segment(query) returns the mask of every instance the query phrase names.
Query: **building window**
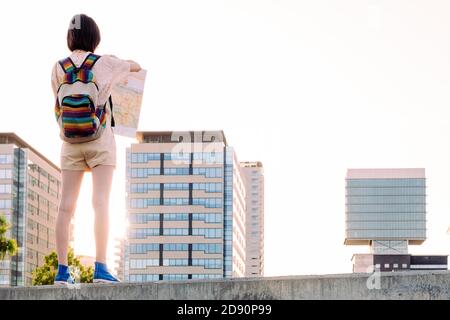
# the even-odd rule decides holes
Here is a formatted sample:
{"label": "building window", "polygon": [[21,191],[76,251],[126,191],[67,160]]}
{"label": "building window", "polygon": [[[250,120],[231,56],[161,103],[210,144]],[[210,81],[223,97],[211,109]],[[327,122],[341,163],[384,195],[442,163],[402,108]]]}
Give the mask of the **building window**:
{"label": "building window", "polygon": [[194,153],[193,155],[193,159],[196,164],[204,163],[205,164],[223,164],[223,153],[219,152],[205,152],[201,153]]}
{"label": "building window", "polygon": [[156,175],[160,175],[160,168],[132,168],[131,171],[131,177],[134,178],[145,178],[149,176]]}
{"label": "building window", "polygon": [[223,168],[219,167],[220,168],[193,168],[193,174],[196,175],[202,175],[206,177],[207,178],[221,178],[223,175]]}
{"label": "building window", "polygon": [[192,274],[192,279],[215,279],[222,278],[224,277],[220,274]]}
{"label": "building window", "polygon": [[134,214],[130,215],[130,223],[137,224],[142,224],[146,223],[150,221],[159,221],[160,219],[160,214],[147,214],[143,213],[145,214]]}
{"label": "building window", "polygon": [[384,268],[389,268],[390,266],[390,264],[384,264]]}
{"label": "building window", "polygon": [[222,198],[193,198],[193,203],[191,204],[196,205],[203,206],[207,208],[222,208]]}
{"label": "building window", "polygon": [[13,162],[13,158],[12,154],[0,154],[0,164],[12,164]]}
{"label": "building window", "polygon": [[402,264],[402,268],[407,269],[407,264]]}
{"label": "building window", "polygon": [[144,269],[148,267],[149,266],[159,266],[159,259],[130,259],[130,269]]}
{"label": "building window", "polygon": [[158,228],[137,228],[139,229],[134,229],[130,230],[130,238],[133,239],[142,239],[146,238],[150,236],[159,236],[160,234],[160,229]]}
{"label": "building window", "polygon": [[221,254],[222,252],[222,244],[200,243],[194,243],[192,246],[192,250],[195,251],[203,251],[204,253],[211,254]]}
{"label": "building window", "polygon": [[164,175],[189,175],[189,168],[164,168]]}
{"label": "building window", "polygon": [[150,251],[159,251],[159,244],[157,243],[148,243],[144,244],[131,244],[129,248],[131,254],[141,254],[146,253]]}
{"label": "building window", "polygon": [[154,281],[158,281],[159,279],[159,274],[131,274],[129,277],[129,281],[132,282],[139,282]]}
{"label": "building window", "polygon": [[8,200],[0,199],[0,209],[11,209],[12,205],[12,200]]}
{"label": "building window", "polygon": [[160,184],[158,183],[140,183],[138,184],[131,184],[130,189],[132,194],[133,193],[147,193],[150,191],[159,191],[160,189]]}
{"label": "building window", "polygon": [[12,170],[10,169],[0,169],[0,179],[11,179],[12,177]]}
{"label": "building window", "polygon": [[164,259],[163,261],[163,265],[166,266],[188,266],[188,259]]}
{"label": "building window", "polygon": [[164,160],[181,161],[188,164],[190,160],[190,153],[184,152],[180,152],[176,153],[164,153]]}
{"label": "building window", "polygon": [[164,190],[178,191],[189,190],[189,184],[187,183],[165,183],[164,186]]}
{"label": "building window", "polygon": [[193,183],[193,190],[202,190],[208,193],[217,193],[222,192],[222,183]]}
{"label": "building window", "polygon": [[188,221],[189,219],[189,214],[185,213],[166,213],[163,215],[164,221]]}
{"label": "building window", "polygon": [[203,236],[206,238],[221,238],[222,236],[222,229],[220,228],[193,228],[192,231],[192,235],[195,236]]}
{"label": "building window", "polygon": [[192,265],[195,266],[200,266],[205,268],[206,269],[221,269],[222,267],[222,259],[192,259]]}
{"label": "building window", "polygon": [[[218,243],[217,244],[207,243],[192,243],[192,251],[201,251],[207,254],[218,254],[222,253],[222,244]],[[130,252],[134,254],[145,253],[149,251],[159,251],[159,243],[152,243],[150,244],[134,244],[130,245]],[[175,251],[184,252],[188,251],[189,247],[187,243],[166,243],[162,245],[164,251]]]}
{"label": "building window", "polygon": [[163,203],[166,206],[182,206],[189,205],[189,199],[187,198],[164,198]]}
{"label": "building window", "polygon": [[0,184],[0,194],[11,194],[11,185],[9,184]]}
{"label": "building window", "polygon": [[184,280],[188,279],[188,274],[164,274],[163,276],[163,280]]}
{"label": "building window", "polygon": [[167,228],[163,229],[163,235],[166,236],[187,236],[189,233],[189,229],[185,228]]}
{"label": "building window", "polygon": [[[150,236],[160,236],[160,228],[137,228],[135,229],[131,229],[129,233],[131,239],[141,239],[146,238]],[[222,238],[222,228],[192,228],[192,236],[202,236],[206,238]],[[163,228],[163,236],[185,236],[189,235],[189,228]]]}
{"label": "building window", "polygon": [[194,213],[193,216],[193,221],[202,221],[206,223],[221,223],[222,221],[222,214],[212,213]]}
{"label": "building window", "polygon": [[158,198],[137,198],[135,199],[131,199],[130,203],[130,207],[133,208],[146,208],[149,206],[159,206],[160,204],[160,199]]}
{"label": "building window", "polygon": [[398,267],[398,264],[394,264],[393,267],[395,269],[399,268]]}
{"label": "building window", "polygon": [[146,163],[153,160],[158,161],[160,160],[160,153],[132,153],[131,156],[131,162],[134,163]]}
{"label": "building window", "polygon": [[163,250],[166,251],[188,251],[188,244],[182,243],[169,243],[163,245]]}

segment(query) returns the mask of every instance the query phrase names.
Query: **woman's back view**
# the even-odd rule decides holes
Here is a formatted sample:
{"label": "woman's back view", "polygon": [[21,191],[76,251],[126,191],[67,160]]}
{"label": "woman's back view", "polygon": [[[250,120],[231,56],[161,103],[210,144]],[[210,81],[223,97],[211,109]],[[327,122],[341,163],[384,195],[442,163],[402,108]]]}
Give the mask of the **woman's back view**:
{"label": "woman's back view", "polygon": [[[74,17],[71,22],[67,36],[67,44],[72,53],[69,57],[56,63],[52,72],[52,88],[56,98],[55,115],[60,126],[63,143],[61,150],[62,191],[56,226],[56,243],[59,267],[54,284],[65,284],[74,282],[69,273],[67,262],[68,236],[70,222],[75,210],[83,176],[85,171],[92,171],[93,189],[92,202],[95,213],[95,222],[96,258],[94,277],[94,282],[114,282],[119,281],[108,272],[106,265],[106,254],[109,226],[109,199],[112,181],[113,171],[116,165],[116,145],[112,128],[111,91],[113,86],[131,72],[136,72],[140,70],[140,66],[135,62],[122,60],[110,55],[96,56],[94,52],[100,42],[100,32],[94,20],[86,15],[81,14]],[[82,92],[83,84],[93,83],[95,92],[88,94]],[[90,97],[95,94],[95,98]]]}

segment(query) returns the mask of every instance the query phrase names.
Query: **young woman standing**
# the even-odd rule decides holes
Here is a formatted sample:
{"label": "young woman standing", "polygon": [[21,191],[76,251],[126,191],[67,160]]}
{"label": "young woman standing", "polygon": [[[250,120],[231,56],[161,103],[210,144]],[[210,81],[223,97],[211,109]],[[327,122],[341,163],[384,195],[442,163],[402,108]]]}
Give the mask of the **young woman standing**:
{"label": "young woman standing", "polygon": [[[94,282],[118,282],[116,278],[109,273],[106,264],[106,256],[109,228],[109,200],[113,174],[116,163],[116,144],[111,125],[111,109],[108,103],[112,87],[117,83],[127,77],[130,72],[137,72],[141,70],[138,64],[130,60],[121,60],[111,55],[103,55],[91,65],[98,91],[98,105],[104,105],[104,129],[99,138],[88,142],[76,143],[63,142],[61,153],[62,191],[56,226],[56,246],[58,257],[58,270],[55,280],[55,284],[66,284],[74,283],[74,279],[70,276],[67,258],[70,222],[75,210],[84,172],[92,171],[93,186],[92,203],[95,214],[95,223],[94,227],[96,248],[96,257],[94,277]],[[72,54],[65,61],[69,61],[75,69],[82,68],[100,43],[100,31],[94,20],[86,15],[82,14],[73,17],[67,35],[67,45]],[[52,88],[57,99],[60,86],[65,80],[65,64],[60,62],[55,63],[52,73]],[[59,110],[55,110],[58,119]],[[56,109],[61,107],[57,104]]]}

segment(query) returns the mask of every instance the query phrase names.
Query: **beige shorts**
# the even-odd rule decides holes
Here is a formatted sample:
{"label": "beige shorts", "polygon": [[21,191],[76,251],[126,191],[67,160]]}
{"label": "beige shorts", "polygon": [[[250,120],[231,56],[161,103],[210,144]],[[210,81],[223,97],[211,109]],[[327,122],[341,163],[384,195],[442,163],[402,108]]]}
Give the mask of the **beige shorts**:
{"label": "beige shorts", "polygon": [[64,141],[61,150],[61,170],[82,171],[89,171],[93,168],[99,165],[107,165],[116,166],[116,142],[111,128],[107,127],[101,136],[101,137],[95,140],[88,142],[76,144],[71,144]]}

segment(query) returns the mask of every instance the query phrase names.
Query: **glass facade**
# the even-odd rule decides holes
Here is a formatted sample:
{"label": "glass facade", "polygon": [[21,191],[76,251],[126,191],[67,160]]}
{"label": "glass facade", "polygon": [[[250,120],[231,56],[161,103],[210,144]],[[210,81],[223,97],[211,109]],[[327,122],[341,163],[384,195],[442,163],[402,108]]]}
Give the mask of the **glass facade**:
{"label": "glass facade", "polygon": [[[170,267],[189,266],[189,259],[175,258],[177,259],[162,259],[162,266],[159,259],[130,259],[130,269],[145,269],[149,267],[169,266]],[[206,269],[222,269],[222,259],[192,259],[192,266],[198,266],[202,267]]]}
{"label": "glass facade", "polygon": [[132,169],[131,170],[131,177],[134,178],[146,178],[150,176],[159,175],[160,175],[160,168],[134,168]]}
{"label": "glass facade", "polygon": [[[221,244],[217,243],[192,243],[192,251],[200,251],[209,254],[222,254],[222,248]],[[137,254],[144,254],[148,252],[160,251],[160,244],[158,243],[145,243],[143,244],[131,244],[129,248],[130,248],[130,253]],[[161,244],[163,247],[163,251],[183,251],[187,252],[189,249],[189,243],[165,243]]]}
{"label": "glass facade", "polygon": [[[125,250],[127,260],[124,264],[125,274],[125,281],[146,281],[187,279],[195,277],[199,279],[204,278],[221,276],[223,275],[203,275],[199,273],[173,273],[174,268],[192,268],[208,270],[222,270],[223,258],[218,259],[216,255],[223,255],[223,243],[195,243],[195,239],[201,238],[216,241],[223,238],[223,213],[215,211],[191,212],[190,206],[199,206],[203,208],[222,209],[223,205],[223,182],[209,182],[205,179],[223,177],[223,168],[209,167],[194,167],[190,164],[193,158],[209,163],[215,161],[213,155],[203,156],[187,153],[180,154],[174,153],[163,153],[158,158],[159,153],[142,153],[136,154],[127,150],[127,164],[128,196],[129,210],[128,216],[130,224],[146,224],[152,222],[155,227],[159,222],[159,227],[151,228],[141,228],[133,227],[129,229],[128,236],[132,241]],[[145,163],[148,159],[155,160],[160,159],[160,168],[133,168],[133,163]],[[176,182],[186,178],[177,176],[196,176],[203,177],[205,182]],[[164,243],[164,237],[179,237],[187,238],[185,243]],[[174,213],[166,212],[163,207],[185,207],[186,212]],[[186,254],[186,258],[165,258],[171,252],[182,252]],[[167,227],[164,222],[184,222],[186,227]],[[152,272],[148,267],[163,267],[172,268],[158,274]],[[133,209],[149,208],[152,206],[160,206],[147,213],[133,212]],[[158,243],[135,243],[140,239],[151,239],[158,236]],[[173,167],[173,161],[187,160],[186,167]],[[196,195],[201,195],[201,192],[218,194],[216,197],[195,197],[193,193],[197,191]],[[133,178],[150,178],[152,182],[140,183],[134,183]],[[191,226],[195,222],[212,225],[208,228],[199,228]],[[142,194],[152,192],[153,197],[130,197],[131,194]],[[159,254],[160,258],[137,258],[150,253]],[[173,176],[172,181],[160,181],[163,176]],[[191,256],[195,252],[202,255],[206,258],[195,258]],[[170,197],[178,191],[182,191],[182,197]],[[215,255],[215,258],[207,258],[208,255]],[[173,272],[167,274],[169,270]]]}
{"label": "glass facade", "polygon": [[[169,145],[166,140],[155,136],[153,140],[143,139],[146,143],[136,144],[127,149],[127,203],[129,227],[127,233],[128,241],[125,250],[124,281],[146,281],[192,279],[204,279],[239,276],[241,270],[234,271],[235,252],[233,231],[237,233],[242,230],[233,230],[233,219],[237,219],[234,210],[246,206],[241,202],[234,207],[234,198],[243,199],[239,191],[234,194],[234,179],[240,174],[233,171],[240,170],[233,165],[236,161],[233,150],[220,141],[212,144],[180,145],[176,142]],[[162,140],[167,142],[162,145],[158,145]],[[242,213],[238,218],[242,220]],[[175,150],[181,152],[169,152]]]}
{"label": "glass facade", "polygon": [[25,196],[26,186],[27,178],[26,180],[27,159],[26,154],[23,149],[17,147],[14,151],[14,168],[12,176],[13,182],[12,191],[13,189],[13,203],[14,203],[12,224],[12,236],[16,241],[18,250],[16,255],[11,258],[11,286],[25,286],[25,265],[24,261],[25,247],[25,205],[26,201]]}
{"label": "glass facade", "polygon": [[[129,216],[130,223],[137,224],[145,224],[151,221],[189,221],[189,213],[136,213],[138,214],[133,214]],[[192,221],[201,221],[205,223],[222,223],[222,214],[218,213],[193,213],[192,216]]]}
{"label": "glass facade", "polygon": [[[4,153],[0,153],[0,165],[4,166],[0,170],[0,178],[1,182],[0,187],[0,196],[2,196],[2,199],[0,199],[0,215],[5,217],[8,224],[12,225],[13,200],[12,199],[12,183],[7,180],[12,179],[12,174],[13,170],[7,167],[12,167],[14,159],[13,154]],[[4,260],[0,260],[0,286],[9,286],[11,281],[11,260],[7,255]],[[10,229],[6,231],[6,235],[9,239],[12,235],[12,231]]]}
{"label": "glass facade", "polygon": [[223,238],[224,244],[223,252],[224,257],[223,274],[224,278],[228,278],[232,277],[233,266],[232,264],[233,238],[232,240],[233,222],[233,154],[233,149],[229,147],[225,147],[224,166],[224,234]]}
{"label": "glass facade", "polygon": [[[219,152],[193,152],[193,159],[196,164],[202,164],[200,163],[209,164],[223,164],[223,153]],[[133,153],[131,156],[131,163],[147,163],[151,161],[160,161],[161,157],[161,153]],[[190,158],[190,152],[167,153],[167,152],[163,154],[164,160],[171,161],[181,161],[189,164]],[[0,164],[2,159],[0,157]]]}
{"label": "glass facade", "polygon": [[134,153],[132,154],[131,155],[131,163],[147,163],[150,161],[160,161],[160,153]]}
{"label": "glass facade", "polygon": [[222,229],[220,228],[166,228],[162,228],[162,234],[160,228],[134,228],[130,230],[129,237],[132,239],[144,239],[153,236],[201,236],[205,238],[222,238]]}
{"label": "glass facade", "polygon": [[130,188],[131,193],[147,193],[150,191],[159,191],[160,189],[160,184],[158,183],[135,183],[131,184]]}
{"label": "glass facade", "polygon": [[[184,280],[189,279],[189,275],[187,274],[165,274],[160,278],[158,274],[134,274],[130,275],[130,282],[149,282],[161,280]],[[213,279],[222,278],[222,274],[192,274],[190,279]]]}
{"label": "glass facade", "polygon": [[[165,183],[159,184],[161,183],[134,183],[130,185],[130,189],[131,193],[147,193],[150,191],[160,191],[161,187],[165,190],[170,191],[189,191],[189,183]],[[222,183],[193,183],[193,190],[199,190],[203,191],[207,193],[222,193]],[[2,193],[2,185],[0,185],[0,193]]]}
{"label": "glass facade", "polygon": [[16,136],[12,134],[4,144],[0,144],[0,163],[1,167],[0,172],[0,214],[4,215],[11,228],[7,232],[7,236],[15,240],[18,247],[17,254],[0,262],[0,286],[27,286],[31,285],[33,270],[43,263],[44,256],[50,253],[55,247],[55,236],[54,227],[57,210],[57,202],[60,190],[60,172],[58,168],[46,159],[38,154],[33,148],[27,145]]}
{"label": "glass facade", "polygon": [[347,240],[367,240],[371,241],[382,240],[400,241],[400,243],[379,243],[374,247],[377,252],[385,253],[382,247],[391,246],[395,252],[395,247],[402,252],[406,249],[402,240],[424,240],[426,236],[426,178],[413,178],[347,178],[346,183],[346,230]]}
{"label": "glass facade", "polygon": [[169,206],[182,206],[193,205],[202,206],[206,208],[222,208],[222,198],[193,198],[191,204],[189,198],[163,198],[161,204],[161,198],[131,198],[130,201],[130,208],[147,208],[150,206],[162,206],[160,205]]}

